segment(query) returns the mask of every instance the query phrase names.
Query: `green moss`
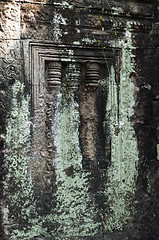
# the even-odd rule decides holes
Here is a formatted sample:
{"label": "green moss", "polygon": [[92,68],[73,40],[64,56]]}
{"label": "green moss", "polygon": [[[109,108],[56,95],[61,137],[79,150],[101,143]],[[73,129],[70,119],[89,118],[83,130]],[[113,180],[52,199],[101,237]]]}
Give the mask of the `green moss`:
{"label": "green moss", "polygon": [[112,7],[112,13],[115,17],[116,14],[117,16],[123,13],[124,12],[122,8],[118,7]]}
{"label": "green moss", "polygon": [[[6,204],[9,209],[9,220],[13,225],[18,226],[16,230],[11,230],[10,235],[11,240],[31,239],[37,236],[55,236],[56,240],[83,237],[92,236],[98,233],[102,223],[106,231],[120,230],[131,226],[133,213],[132,202],[135,192],[135,184],[137,176],[138,155],[137,142],[132,124],[130,119],[133,114],[134,98],[134,87],[129,76],[131,72],[134,72],[134,67],[131,61],[133,48],[130,24],[128,23],[124,38],[111,43],[112,47],[116,46],[122,48],[122,53],[120,77],[120,89],[115,82],[115,71],[112,66],[109,77],[106,82],[108,90],[108,96],[106,110],[106,114],[104,126],[107,126],[110,132],[111,142],[111,162],[108,168],[105,176],[106,182],[104,187],[104,194],[108,199],[106,205],[109,205],[102,217],[103,223],[98,222],[96,206],[94,199],[94,195],[90,193],[90,189],[89,179],[91,173],[82,171],[82,156],[79,144],[79,126],[80,122],[79,109],[76,93],[78,89],[78,82],[72,81],[73,78],[77,81],[80,75],[79,67],[77,69],[75,64],[70,65],[72,74],[68,71],[65,81],[58,93],[57,98],[52,128],[56,150],[56,155],[53,163],[55,168],[57,192],[51,196],[56,199],[56,207],[50,205],[50,214],[45,216],[39,216],[36,211],[36,200],[34,194],[34,187],[32,181],[32,176],[29,167],[32,160],[31,148],[29,104],[30,98],[24,96],[24,85],[17,81],[13,87],[13,97],[11,107],[11,114],[7,122],[6,153],[6,167],[8,170],[6,177],[6,189],[7,200]],[[70,50],[69,57],[73,63],[74,54]],[[52,223],[55,228],[43,227],[43,224],[50,226]],[[66,84],[71,80],[71,84]],[[100,81],[101,86],[104,81]],[[105,86],[102,87],[106,90]]]}
{"label": "green moss", "polygon": [[[108,180],[106,185],[106,189],[105,193],[108,197],[108,201],[110,208],[107,214],[107,220],[105,223],[105,229],[111,231],[115,229],[118,230],[122,230],[125,226],[130,227],[132,223],[132,210],[133,212],[132,203],[133,197],[135,193],[135,185],[137,177],[138,171],[137,172],[138,159],[137,140],[135,136],[135,132],[130,120],[133,113],[133,107],[135,103],[134,96],[134,86],[130,78],[130,73],[134,71],[134,67],[130,60],[134,57],[132,53],[133,46],[132,45],[132,40],[130,26],[128,23],[124,39],[115,43],[118,47],[122,48],[121,70],[120,73],[120,88],[117,87],[115,80],[115,73],[112,66],[111,73],[108,80],[109,87],[106,119],[109,124],[110,133],[111,137],[111,164],[107,171]],[[119,95],[119,101],[118,98],[118,93]]]}
{"label": "green moss", "polygon": [[[76,86],[68,89],[65,85],[58,94],[58,98],[53,128],[55,139],[55,144],[57,153],[54,163],[56,167],[56,178],[57,190],[56,195],[57,203],[56,210],[57,212],[54,218],[59,226],[57,230],[57,239],[62,239],[62,235],[64,239],[69,239],[72,235],[73,237],[95,235],[98,231],[98,224],[95,220],[95,210],[92,199],[90,197],[88,188],[89,186],[88,181],[90,173],[82,172],[82,157],[79,145],[79,139],[78,132],[80,120],[79,115],[79,108],[78,104],[75,100],[75,94]],[[76,70],[77,78],[80,73]]]}
{"label": "green moss", "polygon": [[14,225],[18,226],[16,230],[10,229],[10,238],[8,239],[15,240],[26,240],[38,235],[40,231],[42,232],[47,229],[43,229],[38,222],[39,221],[37,213],[36,214],[34,193],[31,173],[29,169],[29,163],[31,160],[31,149],[30,126],[30,120],[29,105],[30,97],[24,97],[24,85],[18,81],[13,85],[12,92],[13,96],[11,106],[11,112],[7,122],[6,145],[6,155],[5,162],[7,170],[6,179],[6,193],[6,204],[9,210],[9,222]]}

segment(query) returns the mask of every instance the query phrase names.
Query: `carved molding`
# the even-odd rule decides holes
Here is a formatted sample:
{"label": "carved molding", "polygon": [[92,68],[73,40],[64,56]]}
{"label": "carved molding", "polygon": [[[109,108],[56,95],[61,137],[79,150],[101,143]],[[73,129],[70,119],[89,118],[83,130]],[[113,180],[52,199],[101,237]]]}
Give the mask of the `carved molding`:
{"label": "carved molding", "polygon": [[[122,18],[118,17],[120,18],[115,18],[115,21],[114,19],[109,17],[109,19],[106,14],[102,19],[101,23],[104,28],[107,29],[113,28],[114,22],[116,26],[115,29],[117,30],[121,30],[121,31],[125,30],[126,26],[126,23]],[[153,25],[152,21],[147,21],[140,19],[130,19],[131,25],[132,30],[138,33],[139,32],[150,32],[152,29],[152,25]]]}
{"label": "carved molding", "polygon": [[[93,64],[101,64],[105,64],[105,59],[100,47],[89,47],[85,48],[81,46],[56,45],[49,43],[32,43],[31,41],[30,46],[30,83],[32,90],[32,101],[33,111],[38,110],[39,103],[40,103],[39,99],[42,94],[47,90],[45,90],[46,82],[46,77],[48,80],[48,87],[52,87],[55,85],[60,85],[60,69],[62,64],[70,63],[74,63],[85,64],[89,62]],[[113,63],[115,60],[115,56],[119,55],[120,49],[106,48],[105,51],[105,56],[107,57],[107,61]],[[47,63],[51,64],[48,70],[48,76],[46,76],[46,69]],[[94,69],[94,74],[98,75],[97,70]],[[55,78],[54,70],[52,70],[56,68],[56,77]],[[91,65],[94,66],[96,69],[95,65]],[[88,77],[88,70],[87,75]],[[57,68],[55,66],[56,64]]]}

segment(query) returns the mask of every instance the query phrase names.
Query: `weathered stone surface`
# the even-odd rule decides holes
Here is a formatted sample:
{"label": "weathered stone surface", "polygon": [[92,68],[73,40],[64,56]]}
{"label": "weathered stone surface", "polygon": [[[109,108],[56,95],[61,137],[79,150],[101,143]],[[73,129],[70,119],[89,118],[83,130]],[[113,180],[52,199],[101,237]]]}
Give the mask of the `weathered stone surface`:
{"label": "weathered stone surface", "polygon": [[0,39],[20,39],[20,4],[15,2],[11,3],[0,2],[0,10],[1,8],[0,15]]}
{"label": "weathered stone surface", "polygon": [[158,81],[159,70],[158,65],[159,56],[158,45],[158,10],[159,1],[128,1],[60,0],[19,0],[15,1],[0,1],[0,89],[0,154],[1,158],[0,177],[1,222],[0,233],[0,239],[22,240],[36,240],[40,239],[47,240],[100,240],[120,239],[139,240],[157,240],[159,236],[158,214],[159,200],[159,141],[158,130],[159,126],[158,97],[159,86]]}

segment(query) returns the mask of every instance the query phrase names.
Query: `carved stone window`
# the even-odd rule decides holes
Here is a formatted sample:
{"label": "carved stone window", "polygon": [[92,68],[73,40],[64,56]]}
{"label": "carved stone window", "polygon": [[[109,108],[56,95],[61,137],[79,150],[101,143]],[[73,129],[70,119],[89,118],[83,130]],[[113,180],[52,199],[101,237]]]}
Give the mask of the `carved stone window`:
{"label": "carved stone window", "polygon": [[56,150],[56,144],[54,144],[54,137],[51,128],[54,110],[56,106],[57,95],[60,88],[65,87],[74,89],[79,108],[80,123],[79,132],[79,144],[81,148],[81,152],[83,157],[82,164],[84,169],[89,169],[92,167],[98,167],[104,169],[107,167],[106,156],[111,151],[106,152],[106,141],[105,143],[106,134],[103,125],[105,116],[106,102],[106,98],[107,94],[105,89],[99,84],[99,80],[106,79],[108,72],[107,66],[114,64],[115,60],[115,54],[109,47],[105,52],[107,59],[106,61],[100,48],[88,48],[64,46],[57,46],[50,44],[30,43],[30,52],[31,62],[30,66],[31,70],[31,81],[32,91],[33,121],[34,125],[33,130],[33,151],[35,155],[35,164],[39,165],[45,169],[51,170]]}

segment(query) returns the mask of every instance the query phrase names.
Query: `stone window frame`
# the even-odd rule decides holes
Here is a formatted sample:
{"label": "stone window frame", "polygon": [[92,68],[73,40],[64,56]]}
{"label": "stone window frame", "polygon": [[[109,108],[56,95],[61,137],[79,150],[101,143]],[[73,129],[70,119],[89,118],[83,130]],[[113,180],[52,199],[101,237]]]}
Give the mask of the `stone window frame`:
{"label": "stone window frame", "polygon": [[32,90],[32,103],[35,109],[37,106],[38,94],[41,90],[41,83],[45,78],[46,80],[45,71],[46,67],[45,69],[46,62],[57,61],[63,63],[72,63],[70,62],[84,64],[88,62],[93,62],[101,64],[103,64],[112,63],[110,64],[116,63],[116,59],[120,54],[121,49],[119,48],[110,48],[110,47],[103,50],[99,47],[87,46],[80,46],[60,45],[49,43],[40,43],[30,42],[30,78],[30,83]]}
{"label": "stone window frame", "polygon": [[[30,77],[31,99],[31,112],[34,126],[34,119],[39,118],[40,114],[43,110],[39,103],[40,95],[43,95],[43,92],[48,90],[46,86],[47,84],[47,67],[48,63],[53,62],[60,62],[63,64],[75,63],[87,66],[88,63],[97,63],[97,65],[105,65],[106,67],[115,66],[115,72],[117,84],[119,83],[120,79],[119,80],[120,65],[121,53],[121,49],[113,48],[107,48],[103,50],[99,47],[89,46],[80,46],[60,45],[49,43],[38,43],[32,42],[28,45],[30,46],[29,58],[30,68]],[[46,139],[43,133],[43,143]],[[34,132],[32,137],[34,138]],[[36,130],[35,133],[36,136]],[[36,145],[35,148],[36,150]]]}

